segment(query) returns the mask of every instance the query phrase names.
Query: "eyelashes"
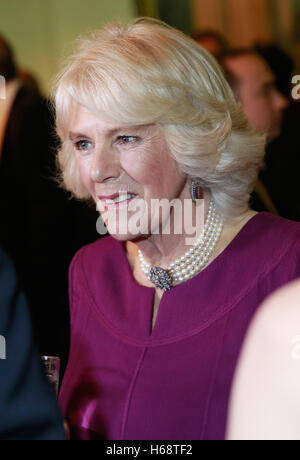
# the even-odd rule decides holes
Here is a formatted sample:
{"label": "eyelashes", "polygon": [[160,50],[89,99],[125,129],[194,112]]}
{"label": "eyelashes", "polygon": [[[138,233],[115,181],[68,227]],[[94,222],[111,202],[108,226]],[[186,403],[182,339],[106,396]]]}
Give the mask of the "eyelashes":
{"label": "eyelashes", "polygon": [[74,145],[75,149],[79,151],[86,151],[89,147],[91,144],[91,142],[86,140],[81,140],[74,143]]}
{"label": "eyelashes", "polygon": [[140,138],[137,136],[126,135],[122,135],[117,137],[117,142],[120,144],[126,145],[130,145],[135,144],[140,141]]}
{"label": "eyelashes", "polygon": [[[132,146],[138,144],[141,140],[141,138],[137,136],[127,135],[119,135],[115,140],[116,145],[124,146],[127,147]],[[90,140],[83,139],[73,143],[75,150],[82,152],[86,152],[91,148],[93,144]]]}

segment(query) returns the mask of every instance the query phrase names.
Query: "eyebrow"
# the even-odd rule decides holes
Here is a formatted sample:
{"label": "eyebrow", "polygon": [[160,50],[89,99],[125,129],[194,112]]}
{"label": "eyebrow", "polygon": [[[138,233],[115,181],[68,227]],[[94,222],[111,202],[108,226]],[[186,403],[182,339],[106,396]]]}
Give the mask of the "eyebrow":
{"label": "eyebrow", "polygon": [[[118,132],[123,131],[140,130],[150,125],[137,125],[135,126],[120,126],[115,128],[109,129],[105,131],[105,135],[110,137],[111,136],[112,136]],[[72,140],[79,138],[85,138],[89,139],[91,137],[81,132],[76,132],[70,131],[69,134],[69,139]]]}
{"label": "eyebrow", "polygon": [[85,138],[90,137],[85,134],[77,132],[69,132],[69,138],[70,140],[74,140],[78,138]]}

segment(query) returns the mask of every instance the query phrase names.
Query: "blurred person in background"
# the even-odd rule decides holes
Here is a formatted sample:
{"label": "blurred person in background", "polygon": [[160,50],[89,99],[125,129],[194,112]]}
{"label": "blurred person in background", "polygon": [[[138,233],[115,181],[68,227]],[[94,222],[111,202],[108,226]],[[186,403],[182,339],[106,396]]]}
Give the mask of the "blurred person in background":
{"label": "blurred person in background", "polygon": [[258,53],[267,63],[275,78],[275,84],[279,92],[284,95],[289,100],[291,96],[291,82],[294,70],[294,63],[292,58],[280,47],[276,44],[263,44],[257,43],[254,47],[254,51]]}
{"label": "blurred person in background", "polygon": [[[230,50],[222,58],[221,62],[225,71],[225,75],[237,98],[241,104],[244,112],[252,126],[260,133],[266,134],[268,144],[280,135],[282,126],[283,112],[289,103],[287,98],[277,89],[275,77],[265,60],[257,53],[251,50],[245,49]],[[255,187],[255,189],[250,202],[253,209],[259,211],[267,210],[276,214],[281,214],[277,208],[277,203],[273,199],[264,180],[263,168]],[[284,196],[286,200],[291,199],[287,190],[283,190],[282,183],[276,184],[280,189],[280,193]]]}
{"label": "blurred person in background", "polygon": [[267,135],[267,141],[269,142],[274,139],[280,134],[282,122],[282,116],[283,110],[288,106],[288,100],[280,93],[276,87],[276,81],[274,75],[263,58],[253,51],[240,49],[229,51],[222,59],[222,63],[224,67],[226,76],[235,94],[240,102],[247,117],[252,126],[259,132]]}
{"label": "blurred person in background", "polygon": [[32,92],[36,92],[37,94],[41,94],[39,84],[37,80],[34,75],[25,69],[21,68],[17,68],[17,77],[21,82],[22,80],[23,85],[30,89]]}
{"label": "blurred person in background", "polygon": [[266,60],[275,77],[275,83],[278,91],[288,99],[289,103],[282,113],[282,126],[280,135],[267,145],[265,161],[265,167],[261,173],[261,180],[266,186],[280,214],[284,217],[294,220],[300,221],[300,185],[299,181],[300,159],[300,139],[299,135],[300,107],[300,103],[291,97],[292,91],[292,79],[295,67],[292,58],[282,49],[277,44],[265,45],[255,45],[255,50]]}
{"label": "blurred person in background", "polygon": [[226,39],[218,32],[214,30],[202,30],[204,31],[199,31],[192,34],[192,38],[200,45],[212,54],[215,58],[219,59],[225,54],[228,47]]}
{"label": "blurred person in background", "polygon": [[0,334],[1,338],[0,371],[0,440],[63,440],[65,436],[63,423],[52,386],[48,382],[41,366],[40,358],[34,343],[28,310],[25,298],[21,291],[17,281],[13,265],[2,249],[0,249]]}
{"label": "blurred person in background", "polygon": [[81,245],[95,240],[98,236],[96,232],[96,211],[90,211],[80,203],[68,200],[67,196],[57,185],[55,178],[56,161],[54,153],[57,145],[54,129],[53,117],[48,102],[39,93],[38,88],[27,75],[24,82],[24,72],[19,76],[12,49],[4,38],[0,36],[0,75],[4,76],[6,81],[6,99],[0,101],[0,243],[11,257],[16,268],[19,279],[28,300],[33,323],[34,330],[41,354],[60,356],[64,362],[67,354],[69,324],[67,290],[67,268],[73,255]]}
{"label": "blurred person in background", "polygon": [[300,310],[299,306],[300,290],[300,281],[296,281],[277,291],[267,299],[258,311],[249,329],[239,360],[232,390],[227,436],[228,440],[300,440],[300,391]]}

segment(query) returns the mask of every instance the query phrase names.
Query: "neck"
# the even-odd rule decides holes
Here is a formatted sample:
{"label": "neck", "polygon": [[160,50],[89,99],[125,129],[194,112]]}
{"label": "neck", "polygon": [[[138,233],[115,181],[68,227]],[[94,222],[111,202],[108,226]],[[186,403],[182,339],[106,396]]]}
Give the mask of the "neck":
{"label": "neck", "polygon": [[[179,235],[175,231],[177,227],[173,219],[168,235],[164,232],[157,234],[152,234],[145,238],[141,238],[133,242],[131,241],[126,242],[126,249],[132,268],[136,270],[139,264],[138,257],[138,250],[141,250],[145,259],[153,266],[158,266],[165,268],[176,259],[184,255],[198,238],[203,230],[211,197],[209,192],[205,192],[203,200],[198,204],[194,204],[190,207],[191,213],[183,212],[181,218],[181,227],[182,231]],[[184,222],[196,223],[193,233],[187,232],[188,227]]]}

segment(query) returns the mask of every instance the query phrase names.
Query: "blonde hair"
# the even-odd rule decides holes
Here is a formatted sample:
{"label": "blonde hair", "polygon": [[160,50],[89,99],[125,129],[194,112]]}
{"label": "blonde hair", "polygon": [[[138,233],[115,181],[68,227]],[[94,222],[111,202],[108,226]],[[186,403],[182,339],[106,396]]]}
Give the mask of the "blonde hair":
{"label": "blonde hair", "polygon": [[68,122],[74,101],[106,120],[129,125],[157,124],[161,127],[172,155],[178,163],[181,170],[192,178],[196,178],[203,187],[210,190],[219,212],[225,217],[238,217],[248,209],[248,201],[264,156],[265,137],[255,132],[248,122],[225,79],[221,69],[213,57],[192,39],[158,20],[146,18],[132,20],[126,27],[115,22],[76,41],[75,50],[57,79],[55,86],[55,96],[57,132],[63,143],[57,155],[64,186],[78,198],[85,199],[90,197],[80,178],[73,149],[67,138]]}

